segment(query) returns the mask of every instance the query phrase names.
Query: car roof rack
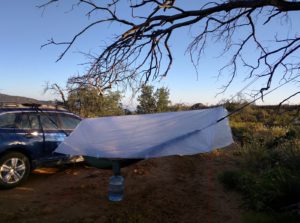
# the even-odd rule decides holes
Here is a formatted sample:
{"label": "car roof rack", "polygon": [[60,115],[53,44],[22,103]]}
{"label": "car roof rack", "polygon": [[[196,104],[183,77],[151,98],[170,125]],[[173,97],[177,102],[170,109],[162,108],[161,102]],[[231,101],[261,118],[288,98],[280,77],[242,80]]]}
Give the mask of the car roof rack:
{"label": "car roof rack", "polygon": [[56,103],[51,104],[49,103],[46,104],[33,102],[26,102],[22,103],[18,102],[1,102],[0,100],[0,108],[31,108],[48,109],[63,110],[67,110],[64,106],[60,105],[59,105]]}

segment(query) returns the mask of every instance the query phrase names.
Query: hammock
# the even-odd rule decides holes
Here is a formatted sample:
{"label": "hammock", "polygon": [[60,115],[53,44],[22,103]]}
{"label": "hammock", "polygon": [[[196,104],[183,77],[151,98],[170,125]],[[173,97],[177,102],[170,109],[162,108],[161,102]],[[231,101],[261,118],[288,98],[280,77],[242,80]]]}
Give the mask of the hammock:
{"label": "hammock", "polygon": [[208,109],[189,111],[152,114],[94,118],[90,118],[82,120],[75,130],[60,144],[56,151],[62,153],[72,155],[80,155],[101,158],[125,158],[142,159],[175,155],[190,155],[200,153],[208,152],[216,148],[221,148],[230,145],[233,141],[231,131],[226,117],[227,111],[222,107],[217,107]]}

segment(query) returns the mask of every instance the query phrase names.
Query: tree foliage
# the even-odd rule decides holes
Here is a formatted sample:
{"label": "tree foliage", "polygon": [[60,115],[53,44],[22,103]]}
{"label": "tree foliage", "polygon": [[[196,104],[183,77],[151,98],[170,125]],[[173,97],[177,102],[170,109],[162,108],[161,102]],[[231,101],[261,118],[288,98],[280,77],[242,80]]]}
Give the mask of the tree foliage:
{"label": "tree foliage", "polygon": [[[130,0],[126,2],[118,0],[105,0],[101,1],[87,0],[75,0],[78,7],[88,11],[87,16],[93,19],[91,23],[82,29],[68,41],[58,42],[52,39],[44,45],[54,44],[66,46],[58,59],[59,61],[71,49],[78,39],[93,27],[112,23],[118,25],[120,32],[115,35],[111,42],[106,45],[93,60],[90,68],[86,73],[76,77],[76,81],[82,83],[92,80],[103,88],[109,88],[114,84],[136,82],[143,85],[150,80],[166,76],[169,72],[173,62],[172,48],[170,42],[176,32],[186,27],[195,28],[188,49],[193,64],[197,67],[204,51],[212,45],[211,39],[223,44],[225,55],[229,63],[220,69],[231,75],[230,81],[223,87],[226,89],[238,73],[240,67],[248,68],[248,73],[244,74],[246,78],[259,77],[264,77],[265,85],[261,87],[260,92],[262,93],[270,88],[275,75],[287,80],[299,74],[300,62],[295,57],[299,54],[300,42],[299,29],[297,29],[297,17],[288,17],[300,11],[300,1],[276,0],[234,0],[198,1],[193,3],[193,8],[186,1],[164,0]],[[264,31],[274,24],[282,27],[281,32],[274,32],[272,36],[264,35]],[[48,0],[38,7],[43,8],[65,0]],[[256,47],[256,53],[252,54],[247,51]],[[288,27],[293,25],[293,29],[286,31]],[[128,11],[132,13],[123,13]]]}
{"label": "tree foliage", "polygon": [[144,85],[141,89],[141,93],[138,98],[139,105],[137,107],[137,113],[140,114],[155,113],[156,111],[156,102],[153,91],[154,86]]}
{"label": "tree foliage", "polygon": [[154,95],[154,96],[156,100],[156,112],[166,112],[170,110],[169,107],[169,106],[171,102],[169,99],[169,89],[164,87],[157,89]]}
{"label": "tree foliage", "polygon": [[121,94],[118,92],[114,92],[108,91],[107,93],[99,95],[95,89],[91,88],[83,88],[70,92],[68,97],[67,106],[69,110],[80,115],[82,117],[97,117],[102,116],[123,115],[124,111],[121,105]]}
{"label": "tree foliage", "polygon": [[158,88],[154,93],[154,87],[149,85],[144,85],[141,89],[141,93],[138,98],[139,103],[137,107],[137,113],[140,114],[154,113],[161,112],[165,112],[170,111],[170,107],[169,106],[171,102],[170,103],[169,96],[169,89],[164,87],[160,88]]}
{"label": "tree foliage", "polygon": [[59,96],[61,100],[62,105],[66,107],[69,110],[83,117],[95,117],[104,116],[121,115],[126,114],[124,110],[121,103],[122,95],[119,91],[114,92],[107,90],[104,92],[96,88],[91,85],[79,86],[72,86],[68,81],[66,88],[63,88],[57,84],[53,84],[47,83],[44,92],[49,91]]}

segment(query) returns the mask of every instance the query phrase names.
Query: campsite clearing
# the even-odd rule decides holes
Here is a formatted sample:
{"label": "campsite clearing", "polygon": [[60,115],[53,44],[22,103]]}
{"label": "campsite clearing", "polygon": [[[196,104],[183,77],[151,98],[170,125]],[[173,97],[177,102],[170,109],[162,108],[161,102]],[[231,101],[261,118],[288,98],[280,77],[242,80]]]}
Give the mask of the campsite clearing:
{"label": "campsite clearing", "polygon": [[182,222],[240,222],[242,213],[240,196],[234,193],[226,191],[218,181],[218,174],[228,167],[232,166],[231,148],[206,154],[180,157],[176,156],[144,160],[131,166],[122,169],[122,174],[125,178],[125,191],[124,200],[118,203],[108,202],[107,195],[108,179],[112,174],[112,170],[100,170],[80,164],[55,168],[38,169],[32,174],[27,182],[21,186],[14,189],[0,191],[0,222],[88,222],[121,222],[144,222]]}

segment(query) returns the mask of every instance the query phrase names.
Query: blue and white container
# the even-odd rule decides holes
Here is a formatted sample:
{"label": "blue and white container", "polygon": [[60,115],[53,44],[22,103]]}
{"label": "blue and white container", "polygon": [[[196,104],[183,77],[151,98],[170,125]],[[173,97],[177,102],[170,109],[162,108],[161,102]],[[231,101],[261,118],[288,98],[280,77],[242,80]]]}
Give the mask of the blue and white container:
{"label": "blue and white container", "polygon": [[122,176],[118,175],[113,175],[115,176],[110,177],[109,182],[108,195],[108,199],[111,201],[117,202],[118,201],[122,201],[124,192],[124,178]]}

